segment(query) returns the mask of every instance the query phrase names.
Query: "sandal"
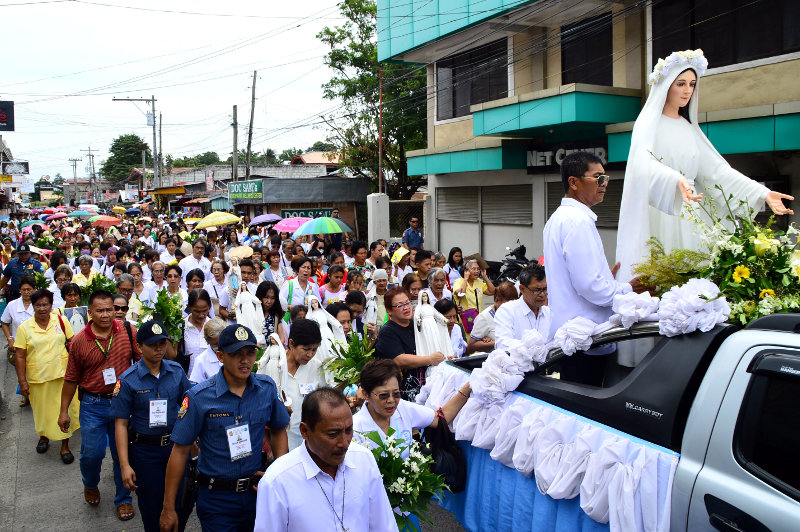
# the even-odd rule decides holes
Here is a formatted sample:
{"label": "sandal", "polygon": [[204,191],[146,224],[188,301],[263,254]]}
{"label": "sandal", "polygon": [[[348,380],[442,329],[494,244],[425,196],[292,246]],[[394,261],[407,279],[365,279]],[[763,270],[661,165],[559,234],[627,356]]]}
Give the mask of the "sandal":
{"label": "sandal", "polygon": [[84,488],[84,496],[85,500],[89,505],[93,506],[97,506],[100,502],[100,493],[98,488],[90,489],[88,488]]}
{"label": "sandal", "polygon": [[49,448],[49,440],[40,440],[37,444],[36,449],[37,454],[42,454],[46,452]]}
{"label": "sandal", "polygon": [[62,453],[60,454],[62,462],[65,464],[70,464],[74,462],[74,455],[69,451],[65,452],[67,453]]}
{"label": "sandal", "polygon": [[134,509],[131,503],[125,503],[117,506],[117,512],[118,518],[122,521],[126,521],[132,519],[134,516]]}

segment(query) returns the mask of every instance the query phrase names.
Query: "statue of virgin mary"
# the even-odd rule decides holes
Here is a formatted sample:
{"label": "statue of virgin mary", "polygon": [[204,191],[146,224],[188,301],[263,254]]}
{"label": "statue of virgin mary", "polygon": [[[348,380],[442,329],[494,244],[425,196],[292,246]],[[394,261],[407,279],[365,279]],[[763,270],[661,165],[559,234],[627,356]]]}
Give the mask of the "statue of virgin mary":
{"label": "statue of virgin mary", "polygon": [[649,77],[649,82],[652,86],[646,102],[634,125],[625,175],[618,228],[616,253],[620,268],[616,276],[617,280],[625,282],[634,277],[630,269],[648,256],[647,241],[650,237],[658,238],[667,252],[679,248],[700,250],[700,240],[691,221],[680,216],[684,205],[702,199],[703,195],[711,196],[719,210],[724,208],[723,193],[714,186],[721,186],[725,196],[732,195],[731,207],[737,209],[736,216],[748,216],[751,208],[755,213],[766,203],[777,214],[793,214],[781,201],[794,198],[770,190],[733,169],[717,151],[700,128],[698,122],[699,78],[705,74],[708,62],[699,49],[671,53],[666,59],[660,59]]}

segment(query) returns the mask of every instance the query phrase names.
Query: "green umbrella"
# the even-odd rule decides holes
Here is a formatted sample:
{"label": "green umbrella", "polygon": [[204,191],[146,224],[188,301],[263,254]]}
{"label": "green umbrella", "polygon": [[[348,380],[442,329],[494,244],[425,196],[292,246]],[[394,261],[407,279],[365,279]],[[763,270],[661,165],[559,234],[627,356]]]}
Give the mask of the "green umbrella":
{"label": "green umbrella", "polygon": [[294,232],[293,237],[304,235],[324,234],[348,232],[353,232],[353,229],[340,220],[330,217],[321,217],[307,221]]}
{"label": "green umbrella", "polygon": [[101,216],[99,215],[95,215],[93,216],[89,217],[87,221],[92,222],[93,222],[101,218]]}
{"label": "green umbrella", "polygon": [[68,217],[74,218],[83,217],[90,217],[94,215],[84,210],[76,210],[67,215],[69,216]]}
{"label": "green umbrella", "polygon": [[46,222],[41,220],[30,220],[21,224],[20,228],[24,228],[35,224],[39,224],[45,226],[46,226]]}

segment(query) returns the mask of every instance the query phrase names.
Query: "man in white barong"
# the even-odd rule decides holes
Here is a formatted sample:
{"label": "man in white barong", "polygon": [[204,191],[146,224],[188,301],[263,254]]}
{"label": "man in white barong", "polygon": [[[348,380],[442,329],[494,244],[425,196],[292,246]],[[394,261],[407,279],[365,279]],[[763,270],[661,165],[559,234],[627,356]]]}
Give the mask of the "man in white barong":
{"label": "man in white barong", "polygon": [[345,395],[335,389],[325,387],[313,391],[303,399],[300,430],[304,443],[292,451],[276,460],[267,470],[258,485],[257,510],[254,532],[368,532],[390,532],[398,529],[375,459],[370,451],[358,444],[350,445],[353,435],[353,418]]}
{"label": "man in white barong", "polygon": [[[647,290],[640,284],[638,276],[627,283],[616,281],[615,275],[620,263],[609,269],[601,239],[596,227],[597,216],[590,208],[602,202],[609,182],[609,176],[605,174],[601,159],[589,152],[574,152],[563,159],[561,173],[565,194],[559,207],[548,220],[543,231],[544,256],[547,273],[548,303],[552,314],[548,339],[552,339],[558,329],[571,319],[580,316],[599,324],[607,321],[611,315],[614,296],[634,291],[641,292]],[[561,370],[561,379],[601,386],[606,356],[615,349],[612,344],[586,353],[579,352],[564,360]],[[618,227],[619,232],[625,231],[625,227]]]}

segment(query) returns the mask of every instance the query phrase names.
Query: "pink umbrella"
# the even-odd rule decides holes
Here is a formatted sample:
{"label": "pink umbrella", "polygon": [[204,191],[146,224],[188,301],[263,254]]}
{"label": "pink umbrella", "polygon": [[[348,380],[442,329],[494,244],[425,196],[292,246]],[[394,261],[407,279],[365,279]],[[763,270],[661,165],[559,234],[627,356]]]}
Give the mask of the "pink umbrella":
{"label": "pink umbrella", "polygon": [[53,221],[67,217],[67,213],[59,212],[48,216],[46,221],[50,222]]}
{"label": "pink umbrella", "polygon": [[291,233],[295,231],[302,225],[312,219],[311,218],[301,217],[289,217],[291,218],[286,218],[276,224],[273,229],[279,232],[289,232]]}

